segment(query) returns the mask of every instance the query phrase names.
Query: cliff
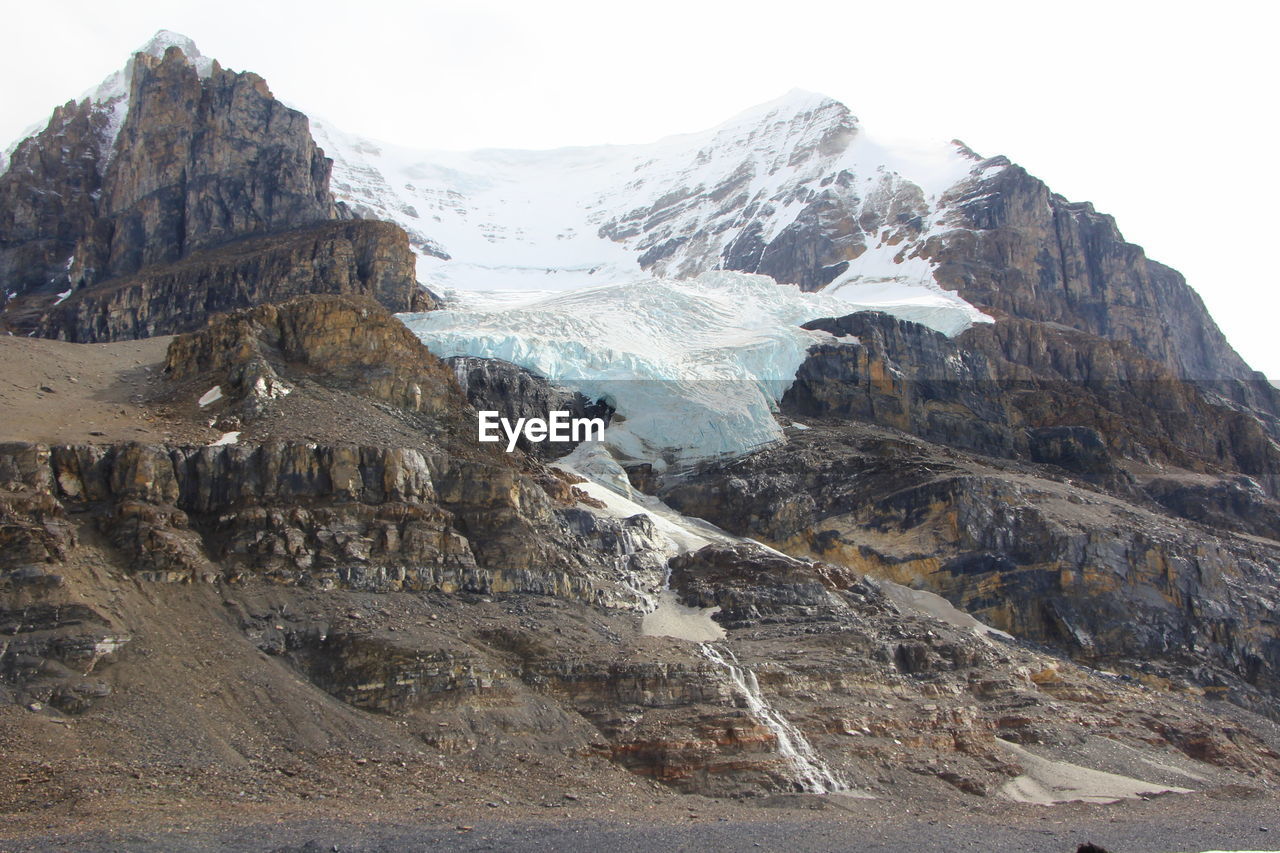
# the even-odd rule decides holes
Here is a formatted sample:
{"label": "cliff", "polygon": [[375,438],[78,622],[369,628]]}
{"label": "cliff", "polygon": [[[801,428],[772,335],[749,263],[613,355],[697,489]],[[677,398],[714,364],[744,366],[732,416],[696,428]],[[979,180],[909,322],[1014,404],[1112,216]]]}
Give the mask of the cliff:
{"label": "cliff", "polygon": [[347,216],[328,191],[331,163],[313,141],[306,116],[279,103],[257,74],[232,72],[172,44],[161,54],[138,52],[125,69],[125,90],[104,102],[90,98],[58,108],[45,130],[20,144],[0,182],[0,290],[6,295],[0,323],[15,331],[84,342],[117,340],[197,329],[213,314],[308,293],[368,294],[395,311],[428,310],[435,301],[416,285],[413,255],[404,230],[385,222],[331,221]]}

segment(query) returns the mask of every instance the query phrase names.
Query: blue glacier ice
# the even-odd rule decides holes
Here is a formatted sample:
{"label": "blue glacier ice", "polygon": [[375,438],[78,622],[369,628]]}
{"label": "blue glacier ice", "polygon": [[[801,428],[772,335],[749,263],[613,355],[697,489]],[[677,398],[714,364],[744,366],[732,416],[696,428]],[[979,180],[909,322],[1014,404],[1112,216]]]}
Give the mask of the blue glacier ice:
{"label": "blue glacier ice", "polygon": [[806,293],[763,276],[713,270],[692,279],[648,279],[565,292],[505,294],[457,291],[447,309],[399,316],[438,357],[464,355],[507,360],[593,399],[606,399],[618,412],[605,435],[606,444],[617,458],[678,466],[738,454],[781,440],[784,435],[773,415],[810,346],[831,336],[801,329],[800,324],[819,317],[842,316],[867,306],[918,321],[952,334],[981,317],[972,307],[949,294],[932,292],[923,300],[915,287],[896,302],[879,292],[874,305],[860,306],[842,295]]}

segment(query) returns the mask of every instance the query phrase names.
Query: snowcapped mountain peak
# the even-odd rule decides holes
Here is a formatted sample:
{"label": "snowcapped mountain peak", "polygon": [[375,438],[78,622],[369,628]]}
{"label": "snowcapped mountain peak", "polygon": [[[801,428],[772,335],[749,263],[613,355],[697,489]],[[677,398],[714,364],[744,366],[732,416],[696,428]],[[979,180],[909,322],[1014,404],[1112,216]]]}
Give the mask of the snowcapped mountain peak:
{"label": "snowcapped mountain peak", "polygon": [[182,52],[188,63],[194,67],[201,78],[208,78],[212,73],[214,61],[201,53],[193,40],[188,37],[169,30],[161,29],[152,38],[133,53],[123,67],[109,75],[95,88],[82,94],[81,99],[88,99],[94,108],[108,114],[107,131],[103,138],[102,155],[104,162],[110,159],[116,138],[128,109],[129,98],[138,55],[163,58],[170,47],[176,47]]}
{"label": "snowcapped mountain peak", "polygon": [[135,67],[137,54],[159,58],[163,58],[170,47],[177,47],[184,55],[188,63],[196,68],[197,72],[201,78],[206,78],[212,73],[213,59],[203,56],[193,40],[188,37],[169,30],[161,29],[150,40],[133,52],[124,67],[108,76],[98,87],[85,93],[82,97],[87,97],[96,102],[104,103],[119,97],[127,98]]}
{"label": "snowcapped mountain peak", "polygon": [[192,39],[182,34],[162,28],[147,42],[134,52],[162,58],[169,47],[178,47],[186,56],[189,60],[194,61],[204,58]]}
{"label": "snowcapped mountain peak", "polygon": [[[719,268],[759,272],[810,291],[832,284],[857,285],[866,266],[876,284],[909,281],[912,286],[932,286],[932,266],[918,255],[927,235],[943,226],[942,198],[953,185],[972,177],[978,164],[971,153],[945,144],[917,148],[877,142],[843,103],[820,93],[796,89],[704,131],[668,137],[652,143],[533,151],[432,152],[375,143],[344,133],[319,120],[311,124],[318,143],[334,161],[332,189],[357,215],[393,220],[405,228],[420,255],[419,278],[434,290],[563,290],[631,280],[644,274],[681,279]],[[834,221],[849,223],[835,242],[821,236]]]}
{"label": "snowcapped mountain peak", "polygon": [[827,95],[798,88],[793,88],[782,96],[746,109],[715,128],[716,132],[733,127],[758,127],[790,122],[797,117],[812,117],[819,123],[836,123],[857,126],[857,119],[843,103]]}
{"label": "snowcapped mountain peak", "polygon": [[137,55],[144,55],[162,59],[170,47],[177,47],[202,78],[208,77],[212,72],[213,60],[203,55],[192,39],[172,31],[161,29],[143,45],[133,52],[124,66],[106,77],[100,85],[82,95],[96,102],[105,103],[119,97],[127,98],[135,67]]}
{"label": "snowcapped mountain peak", "polygon": [[812,150],[827,155],[835,154],[846,149],[858,132],[858,120],[844,104],[825,95],[800,89],[793,89],[782,96],[743,111],[709,131],[670,138],[664,142],[702,138],[707,141],[703,144],[721,148],[750,149],[760,153],[777,153]]}
{"label": "snowcapped mountain peak", "polygon": [[[138,54],[162,59],[170,47],[177,47],[184,55],[188,63],[194,67],[201,78],[207,78],[212,72],[214,60],[203,55],[190,37],[162,28],[145,43],[132,52],[123,66],[109,74],[96,86],[81,93],[77,101],[89,101],[91,109],[107,114],[107,129],[102,146],[103,159],[108,159],[120,126],[127,111],[129,95]],[[12,152],[21,141],[35,134],[45,125],[41,122],[30,127],[0,155],[0,175],[7,171]]]}

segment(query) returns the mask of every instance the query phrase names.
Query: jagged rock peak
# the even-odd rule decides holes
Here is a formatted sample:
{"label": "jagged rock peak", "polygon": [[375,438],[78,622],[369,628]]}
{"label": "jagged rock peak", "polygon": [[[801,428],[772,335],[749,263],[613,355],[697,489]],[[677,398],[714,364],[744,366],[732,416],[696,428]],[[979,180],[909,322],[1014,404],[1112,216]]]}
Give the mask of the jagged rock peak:
{"label": "jagged rock peak", "polygon": [[[0,273],[6,320],[30,331],[43,313],[93,284],[190,257],[192,253],[244,237],[276,234],[316,225],[338,216],[329,189],[330,162],[313,142],[307,117],[276,100],[260,75],[233,72],[202,56],[190,39],[162,30],[88,97],[56,109],[48,126],[13,148],[12,167],[0,175]],[[351,257],[351,247],[328,241],[324,253]],[[348,263],[338,260],[339,278],[347,277]],[[345,284],[324,290],[351,291]],[[149,331],[137,326],[131,335]]]}
{"label": "jagged rock peak", "polygon": [[183,54],[189,64],[195,67],[197,73],[202,79],[209,77],[213,70],[216,61],[203,55],[193,40],[186,36],[169,30],[161,29],[152,38],[135,50],[122,68],[110,74],[96,87],[82,94],[81,99],[87,98],[93,102],[107,104],[117,99],[128,100],[138,54],[162,59],[170,48],[175,47]]}
{"label": "jagged rock peak", "polygon": [[[89,102],[83,106],[87,112],[97,112],[103,116],[105,128],[100,146],[100,157],[105,161],[109,159],[120,126],[127,111],[130,92],[138,54],[162,59],[169,48],[176,47],[196,70],[199,77],[203,79],[210,76],[216,63],[213,59],[204,56],[190,37],[162,28],[152,38],[132,52],[123,66],[110,73],[97,85],[84,91],[65,106],[56,109],[53,117],[56,121],[59,110],[66,111],[71,104]],[[29,127],[0,154],[0,175],[8,171],[14,153],[21,143],[37,134],[47,124],[48,119]]]}
{"label": "jagged rock peak", "polygon": [[187,36],[167,29],[160,29],[150,40],[139,48],[135,53],[143,53],[158,57],[162,57],[169,47],[177,47],[193,62],[204,58],[193,40]]}

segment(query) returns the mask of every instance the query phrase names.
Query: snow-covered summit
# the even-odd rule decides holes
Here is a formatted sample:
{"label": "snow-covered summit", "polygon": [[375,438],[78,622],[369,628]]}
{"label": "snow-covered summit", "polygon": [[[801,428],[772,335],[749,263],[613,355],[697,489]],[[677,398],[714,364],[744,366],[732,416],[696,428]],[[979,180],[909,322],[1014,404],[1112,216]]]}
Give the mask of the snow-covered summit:
{"label": "snow-covered summit", "polygon": [[136,63],[136,55],[142,54],[158,58],[162,58],[170,47],[178,47],[203,79],[212,72],[213,60],[203,55],[191,38],[162,28],[144,44],[131,53],[129,59],[122,68],[109,74],[99,85],[83,93],[81,97],[100,103],[104,103],[120,97],[127,98]]}
{"label": "snow-covered summit", "polygon": [[103,161],[108,160],[128,108],[128,103],[137,55],[142,54],[158,58],[163,57],[170,47],[176,47],[182,51],[189,64],[193,65],[202,79],[212,74],[213,60],[201,54],[193,40],[188,37],[162,28],[151,39],[134,51],[124,66],[106,77],[97,87],[82,94],[81,99],[87,98],[93,104],[109,114],[108,130],[104,140]]}
{"label": "snow-covered summit", "polygon": [[[937,293],[931,265],[922,255],[926,239],[946,231],[946,194],[953,186],[978,178],[976,156],[956,144],[909,148],[878,143],[842,103],[818,93],[796,90],[745,111],[708,130],[664,138],[652,143],[527,151],[489,149],[467,152],[420,150],[385,144],[347,133],[313,117],[313,134],[334,164],[331,187],[358,215],[389,219],[405,227],[421,257],[419,276],[433,290],[563,290],[631,280],[642,276],[691,277],[708,270],[725,268],[764,273],[810,291],[826,285],[843,291],[864,281],[882,290],[886,282]],[[802,275],[786,247],[816,241],[820,244],[802,250],[823,256]]]}
{"label": "snow-covered summit", "polygon": [[[77,101],[88,101],[92,110],[99,111],[107,115],[107,130],[104,136],[101,153],[104,163],[108,160],[128,108],[128,100],[138,53],[158,58],[163,57],[170,47],[178,47],[203,79],[212,73],[214,60],[203,55],[190,37],[162,28],[145,43],[132,52],[123,66],[107,75],[99,84],[81,93]],[[30,127],[0,154],[0,175],[7,170],[12,152],[22,141],[40,131],[48,119]]]}
{"label": "snow-covered summit", "polygon": [[177,47],[192,61],[202,60],[207,63],[213,61],[203,56],[192,39],[186,35],[165,29],[160,29],[143,45],[133,52],[142,53],[161,58],[170,47]]}

